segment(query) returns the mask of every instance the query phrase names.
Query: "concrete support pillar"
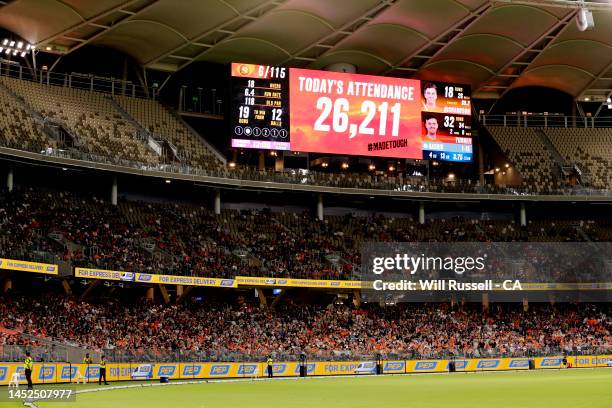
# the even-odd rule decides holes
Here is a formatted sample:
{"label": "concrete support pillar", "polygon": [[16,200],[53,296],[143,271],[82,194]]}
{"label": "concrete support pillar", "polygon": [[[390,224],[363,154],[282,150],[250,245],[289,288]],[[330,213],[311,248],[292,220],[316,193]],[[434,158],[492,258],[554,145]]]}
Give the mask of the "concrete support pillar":
{"label": "concrete support pillar", "polygon": [[181,294],[179,296],[179,290],[178,286],[177,289],[176,304],[180,303],[189,296],[189,293],[193,290],[194,286],[188,286],[184,287],[181,285],[179,285]]}
{"label": "concrete support pillar", "polygon": [[265,153],[261,151],[259,152],[259,156],[258,169],[260,170],[264,170],[265,168]]}
{"label": "concrete support pillar", "polygon": [[6,278],[3,285],[3,293],[6,293],[11,290],[13,286],[12,285],[12,279],[10,278]]}
{"label": "concrete support pillar", "polygon": [[527,297],[526,296],[523,300],[522,305],[523,303],[523,308],[524,312],[527,312],[529,309],[529,302]]}
{"label": "concrete support pillar", "polygon": [[177,285],[176,288],[176,297],[178,298],[182,297],[183,293],[183,285]]}
{"label": "concrete support pillar", "polygon": [[269,308],[268,307],[266,296],[261,288],[255,288],[256,296],[257,297],[258,297],[260,305],[260,308],[265,309]]}
{"label": "concrete support pillar", "polygon": [[63,279],[62,282],[62,286],[64,290],[66,295],[72,295],[72,290],[70,285],[67,279]]}
{"label": "concrete support pillar", "polygon": [[170,302],[170,296],[165,286],[161,284],[159,286],[160,292],[164,301],[165,304],[169,304]]}
{"label": "concrete support pillar", "polygon": [[484,152],[481,144],[479,144],[478,147],[479,157],[478,161],[479,169],[479,184],[483,187],[485,183],[484,176]]}
{"label": "concrete support pillar", "polygon": [[520,225],[521,227],[525,227],[527,225],[526,208],[526,207],[524,202],[521,202],[520,205]]}
{"label": "concrete support pillar", "polygon": [[284,155],[282,151],[278,151],[277,154],[275,161],[275,171],[280,172],[282,172],[284,169]]}
{"label": "concrete support pillar", "polygon": [[487,293],[483,293],[482,296],[482,307],[484,312],[488,312],[489,310],[489,294]]}
{"label": "concrete support pillar", "polygon": [[355,308],[359,309],[361,305],[361,291],[359,290],[354,290],[353,293],[353,304]]}
{"label": "concrete support pillar", "polygon": [[118,186],[117,177],[118,176],[114,175],[112,180],[111,197],[111,204],[115,206],[117,205],[118,195]]}
{"label": "concrete support pillar", "polygon": [[419,202],[419,222],[420,224],[424,224],[425,222],[425,206],[423,201]]}
{"label": "concrete support pillar", "polygon": [[146,294],[146,299],[150,301],[154,301],[154,289],[155,288],[151,287],[147,289]]}
{"label": "concrete support pillar", "polygon": [[318,196],[317,209],[317,218],[321,221],[323,221],[324,217],[323,197],[322,194],[319,194]]}
{"label": "concrete support pillar", "polygon": [[221,213],[221,195],[220,190],[216,190],[215,192],[214,205],[214,212],[217,216],[218,215]]}
{"label": "concrete support pillar", "polygon": [[9,167],[8,173],[7,176],[7,189],[10,193],[11,192],[13,191],[14,183],[14,172],[13,167]]}

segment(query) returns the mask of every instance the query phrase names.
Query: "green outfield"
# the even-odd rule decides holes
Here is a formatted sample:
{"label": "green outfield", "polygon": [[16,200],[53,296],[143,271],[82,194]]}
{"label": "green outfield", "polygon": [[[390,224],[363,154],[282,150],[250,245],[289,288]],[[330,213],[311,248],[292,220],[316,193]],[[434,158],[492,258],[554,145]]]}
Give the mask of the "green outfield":
{"label": "green outfield", "polygon": [[[217,382],[200,384],[110,390],[78,395],[76,403],[38,403],[38,407],[63,408],[125,407],[194,408],[322,407],[347,408],[370,407],[467,408],[493,407],[514,408],[612,408],[612,369],[585,369],[577,370],[485,373],[367,377],[355,378],[335,378],[283,379],[268,381]],[[83,385],[78,389],[97,388],[97,385]]]}

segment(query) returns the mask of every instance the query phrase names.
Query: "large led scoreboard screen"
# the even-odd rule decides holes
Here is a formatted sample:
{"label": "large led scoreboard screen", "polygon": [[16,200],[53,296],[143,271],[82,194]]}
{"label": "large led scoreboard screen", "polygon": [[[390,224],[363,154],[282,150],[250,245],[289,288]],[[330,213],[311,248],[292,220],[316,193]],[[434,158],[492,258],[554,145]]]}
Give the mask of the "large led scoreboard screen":
{"label": "large led scoreboard screen", "polygon": [[232,67],[232,103],[231,111],[232,147],[238,147],[369,156],[440,160],[463,162],[472,162],[471,111],[470,88],[464,85],[365,75],[235,63]]}

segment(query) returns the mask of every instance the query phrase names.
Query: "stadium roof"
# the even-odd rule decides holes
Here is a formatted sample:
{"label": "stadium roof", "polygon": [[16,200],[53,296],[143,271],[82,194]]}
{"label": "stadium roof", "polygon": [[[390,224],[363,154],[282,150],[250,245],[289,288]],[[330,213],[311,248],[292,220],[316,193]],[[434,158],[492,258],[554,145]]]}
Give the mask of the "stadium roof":
{"label": "stadium roof", "polygon": [[612,90],[612,0],[598,0],[589,3],[594,15],[595,29],[581,33],[575,24],[576,2],[572,0],[209,0],[14,0],[0,2],[0,25],[45,51],[66,54],[89,44],[111,47],[126,53],[147,68],[169,71],[176,71],[197,60],[226,63],[231,61],[254,62],[316,68],[339,62],[354,64],[361,73],[453,81],[471,84],[475,97],[498,98],[511,88],[534,85],[557,88],[577,97],[603,101]]}

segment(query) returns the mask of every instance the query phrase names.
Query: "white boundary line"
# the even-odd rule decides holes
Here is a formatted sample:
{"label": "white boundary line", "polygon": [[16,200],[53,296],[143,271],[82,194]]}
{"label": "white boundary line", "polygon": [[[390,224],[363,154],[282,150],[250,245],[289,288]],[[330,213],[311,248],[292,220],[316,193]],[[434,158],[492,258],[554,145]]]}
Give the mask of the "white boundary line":
{"label": "white boundary line", "polygon": [[[76,395],[81,394],[122,389],[129,389],[151,387],[157,387],[187,385],[214,383],[231,383],[242,382],[265,381],[281,381],[304,380],[329,379],[356,378],[375,378],[399,376],[422,376],[423,374],[432,375],[471,374],[510,373],[524,373],[528,372],[535,373],[551,371],[567,371],[568,369],[542,369],[530,370],[523,369],[521,370],[504,370],[458,371],[454,373],[444,372],[422,373],[404,373],[376,375],[372,374],[356,375],[318,376],[297,377],[255,378],[218,379],[202,380],[175,380],[175,382],[163,383],[148,383],[121,385],[98,388],[93,388],[82,390],[77,390]],[[585,368],[570,369],[569,372],[588,370],[593,370],[603,368],[612,368],[612,367],[583,367]]]}

